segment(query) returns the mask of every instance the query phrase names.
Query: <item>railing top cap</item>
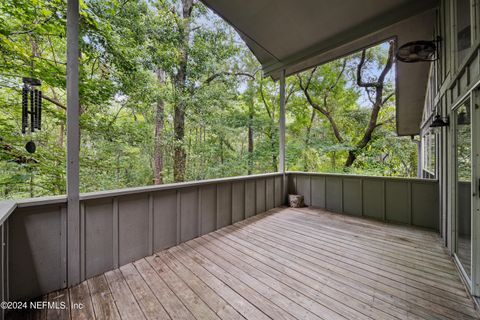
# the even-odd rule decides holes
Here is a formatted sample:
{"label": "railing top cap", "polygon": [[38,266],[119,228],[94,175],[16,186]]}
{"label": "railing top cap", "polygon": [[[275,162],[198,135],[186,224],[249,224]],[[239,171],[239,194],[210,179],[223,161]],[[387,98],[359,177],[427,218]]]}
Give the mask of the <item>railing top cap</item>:
{"label": "railing top cap", "polygon": [[[147,186],[85,193],[81,193],[79,196],[80,201],[99,199],[112,197],[125,196],[134,194],[181,189],[191,187],[197,187],[205,185],[241,181],[259,179],[269,177],[281,176],[284,173],[277,172],[275,173],[270,173],[254,175],[232,177],[186,182]],[[22,208],[35,206],[52,205],[58,205],[67,203],[67,196],[63,195],[59,196],[54,196],[34,198],[13,200],[0,201],[0,223],[6,219],[17,207]],[[426,183],[434,183],[438,180],[413,178],[374,176],[356,175],[333,173],[321,173],[294,171],[290,171],[285,174],[307,175],[314,176],[326,176],[348,178],[375,179],[390,181],[404,181]]]}
{"label": "railing top cap", "polygon": [[288,174],[304,175],[319,176],[325,176],[347,178],[373,179],[383,180],[398,181],[420,182],[423,183],[434,183],[439,181],[435,179],[412,178],[408,177],[403,177],[381,176],[362,175],[354,174],[328,173],[307,172],[299,171],[289,171]]}
{"label": "railing top cap", "polygon": [[[133,194],[154,192],[161,191],[181,189],[191,187],[196,187],[205,185],[241,181],[259,179],[269,177],[281,176],[282,172],[277,172],[275,173],[271,173],[252,175],[221,178],[196,181],[146,186],[94,192],[82,193],[78,196],[80,200],[89,200],[106,198],[111,197],[124,196]],[[67,203],[67,195],[61,195],[59,196],[53,196],[43,197],[12,200],[7,201],[13,203],[20,208],[41,205],[54,205]],[[0,217],[3,210],[3,205],[0,213]],[[1,200],[0,204],[4,202]]]}

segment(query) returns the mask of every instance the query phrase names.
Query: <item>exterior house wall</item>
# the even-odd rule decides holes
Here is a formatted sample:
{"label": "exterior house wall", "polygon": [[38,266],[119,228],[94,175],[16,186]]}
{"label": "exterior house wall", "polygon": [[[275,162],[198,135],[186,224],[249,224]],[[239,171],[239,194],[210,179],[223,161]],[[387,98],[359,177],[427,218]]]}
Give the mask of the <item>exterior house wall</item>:
{"label": "exterior house wall", "polygon": [[[435,158],[435,178],[439,180],[440,207],[440,228],[442,236],[449,251],[453,254],[455,250],[455,211],[457,207],[455,200],[456,187],[453,182],[455,178],[454,157],[454,127],[453,123],[454,109],[468,98],[472,101],[474,108],[478,101],[475,92],[480,82],[480,36],[479,32],[480,22],[480,0],[442,0],[437,11],[435,34],[431,37],[441,39],[438,43],[438,60],[431,63],[430,77],[428,82],[420,134],[423,153],[421,159],[428,159]],[[471,282],[466,279],[474,295],[480,295],[480,272],[476,258],[480,258],[479,246],[473,241],[472,246],[472,269]],[[472,144],[473,148],[472,157],[472,185],[476,185],[478,178],[478,171],[474,168],[478,166],[478,145],[480,138],[478,134],[478,121],[472,120]],[[435,129],[429,127],[434,118],[437,114],[449,120],[449,126]],[[456,49],[465,45],[464,27],[471,21],[470,48],[460,51]],[[432,171],[427,167],[428,161],[422,160],[420,164],[423,177],[430,178]],[[436,138],[435,149],[425,148],[432,134]],[[472,211],[478,212],[478,196],[472,202],[473,206],[468,208],[470,215]],[[460,14],[464,8],[470,5],[470,20]],[[479,230],[478,219],[472,214],[473,230]],[[463,209],[461,215],[468,214]],[[473,238],[479,238],[477,233]]]}

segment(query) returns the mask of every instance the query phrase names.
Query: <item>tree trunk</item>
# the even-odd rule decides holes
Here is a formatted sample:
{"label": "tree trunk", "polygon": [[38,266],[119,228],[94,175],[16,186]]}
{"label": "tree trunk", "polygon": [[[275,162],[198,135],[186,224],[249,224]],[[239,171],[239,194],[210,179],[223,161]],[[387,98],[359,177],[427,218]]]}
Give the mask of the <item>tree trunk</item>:
{"label": "tree trunk", "polygon": [[[381,108],[392,95],[394,94],[392,93],[384,99],[385,79],[393,64],[394,52],[393,42],[390,42],[389,54],[385,65],[377,81],[369,82],[364,82],[362,79],[362,69],[365,62],[366,49],[362,50],[361,58],[357,68],[357,85],[365,89],[368,96],[372,103],[372,111],[370,117],[369,123],[361,140],[355,145],[354,150],[350,150],[346,161],[344,167],[347,168],[352,166],[357,157],[357,153],[366,147],[371,140],[374,131],[379,125],[378,123],[377,125],[379,113]],[[375,94],[374,98],[370,98],[370,90],[374,90]]]}
{"label": "tree trunk", "polygon": [[[253,127],[251,121],[249,121],[248,128],[248,175],[251,175],[253,170],[253,156],[254,146],[253,131]],[[254,115],[250,114],[249,117],[250,120],[252,120]]]}
{"label": "tree trunk", "polygon": [[[308,148],[310,140],[310,135],[313,124],[315,117],[315,109],[313,109],[311,115],[309,124],[306,129],[305,146],[305,150],[308,150]],[[304,153],[304,171],[309,171],[308,161],[307,154]]]}
{"label": "tree trunk", "polygon": [[[164,118],[164,100],[160,95],[157,99],[156,107],[155,124],[155,135],[154,158],[154,184],[158,185],[163,183],[163,169],[164,165],[163,152],[163,140]],[[165,72],[159,68],[156,73],[159,87],[163,86],[165,82]]]}
{"label": "tree trunk", "polygon": [[[248,123],[248,161],[247,165],[248,175],[251,175],[253,171],[253,163],[254,141],[254,132],[253,128],[254,110],[254,106],[253,91],[249,102]],[[249,83],[252,87],[252,81],[249,81]]]}
{"label": "tree trunk", "polygon": [[347,167],[351,167],[356,159],[356,155],[354,151],[349,151],[347,160],[346,161],[344,166]]}
{"label": "tree trunk", "polygon": [[185,108],[182,102],[175,106],[174,117],[174,137],[175,141],[174,148],[174,178],[175,182],[182,182],[185,180],[186,160],[186,154],[184,146],[184,140],[185,132],[184,128],[185,122]]}
{"label": "tree trunk", "polygon": [[182,39],[179,50],[181,54],[177,69],[177,72],[174,78],[174,82],[176,91],[176,102],[174,108],[174,180],[177,182],[182,182],[185,180],[186,160],[186,153],[184,145],[185,129],[185,111],[186,105],[185,101],[188,57],[190,30],[191,32],[190,21],[193,5],[193,0],[182,0],[182,18],[181,33]]}

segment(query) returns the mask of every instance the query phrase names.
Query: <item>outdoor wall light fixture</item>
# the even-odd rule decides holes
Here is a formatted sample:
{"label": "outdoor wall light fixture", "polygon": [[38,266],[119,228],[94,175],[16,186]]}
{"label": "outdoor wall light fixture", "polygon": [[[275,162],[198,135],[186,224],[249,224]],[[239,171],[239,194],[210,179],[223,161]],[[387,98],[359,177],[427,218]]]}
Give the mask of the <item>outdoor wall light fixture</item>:
{"label": "outdoor wall light fixture", "polygon": [[432,122],[429,127],[432,128],[445,127],[449,125],[449,123],[448,118],[443,118],[439,115],[437,114]]}

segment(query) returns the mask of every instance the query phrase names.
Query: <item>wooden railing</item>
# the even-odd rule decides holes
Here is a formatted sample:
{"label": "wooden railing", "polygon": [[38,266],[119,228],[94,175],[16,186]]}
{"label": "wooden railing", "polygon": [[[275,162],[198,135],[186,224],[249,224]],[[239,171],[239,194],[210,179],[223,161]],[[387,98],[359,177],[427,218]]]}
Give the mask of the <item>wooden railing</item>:
{"label": "wooden railing", "polygon": [[[283,204],[283,175],[279,173],[267,174],[181,183],[81,194],[80,199],[81,212],[80,217],[80,273],[83,280],[207,233]],[[4,300],[22,300],[38,296],[67,286],[67,200],[65,196],[44,198],[28,199],[10,203],[11,207],[7,213],[6,204],[2,204],[8,236],[4,238],[4,248],[8,253],[3,261],[2,283],[5,290]]]}
{"label": "wooden railing", "polygon": [[332,211],[390,222],[404,224],[431,229],[439,231],[439,212],[438,208],[439,200],[438,182],[437,180],[352,175],[294,172],[290,172],[288,180],[288,192],[304,195],[306,205],[323,208]]}
{"label": "wooden railing", "polygon": [[[276,173],[107,191],[81,194],[80,205],[79,237],[80,241],[80,279],[84,280],[133,261],[252,216],[285,204],[286,192],[304,194],[307,205],[322,207],[332,211],[431,228],[438,230],[438,193],[437,182],[433,180],[409,179],[290,172],[285,175]],[[2,245],[1,268],[1,294],[4,301],[15,301],[29,299],[67,286],[67,200],[65,196],[0,202],[0,214]]]}

